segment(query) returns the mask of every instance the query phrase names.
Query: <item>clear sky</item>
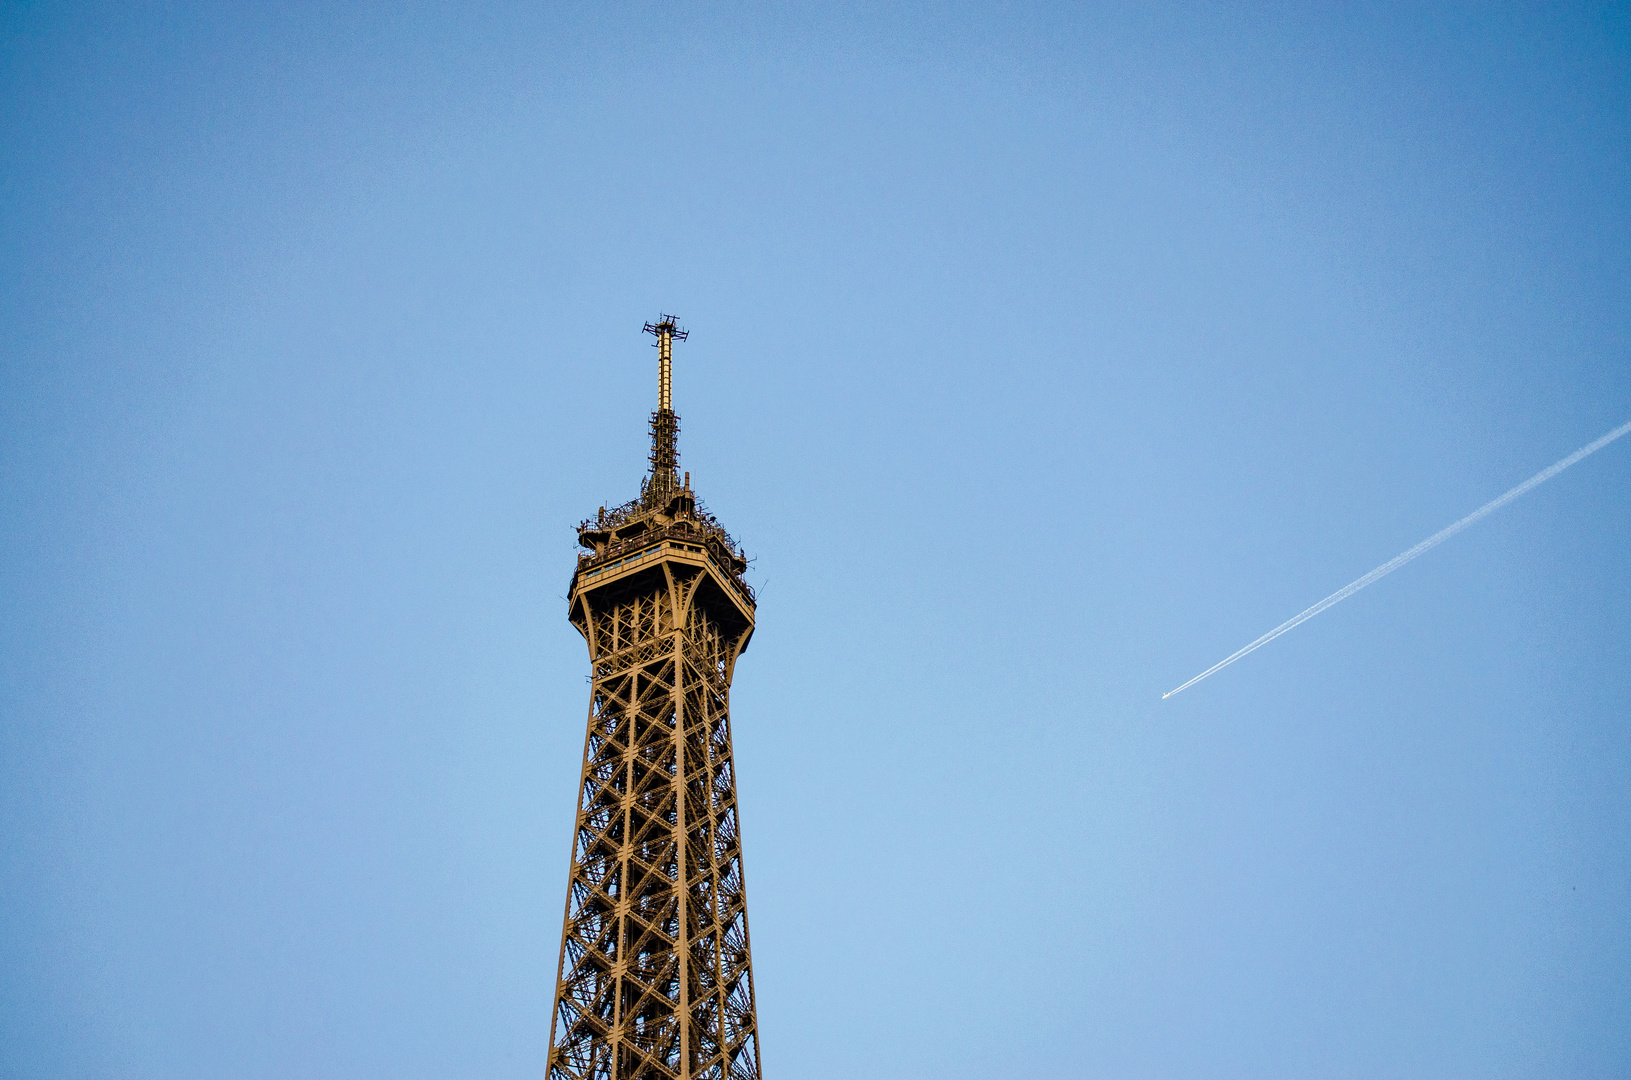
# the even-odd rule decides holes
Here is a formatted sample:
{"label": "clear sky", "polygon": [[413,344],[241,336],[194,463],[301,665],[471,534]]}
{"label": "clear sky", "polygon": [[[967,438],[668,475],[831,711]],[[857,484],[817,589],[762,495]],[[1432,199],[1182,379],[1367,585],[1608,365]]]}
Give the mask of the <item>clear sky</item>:
{"label": "clear sky", "polygon": [[0,1074],[8,1078],[537,1078],[545,1053],[587,694],[587,655],[563,604],[578,519],[638,492],[656,369],[643,321],[675,311],[692,334],[675,352],[683,468],[754,558],[760,623],[732,697],[764,1064],[769,1080],[1034,1077],[1612,1077],[1631,1069],[1631,439],[1610,447],[1362,593],[1168,702],[1160,694],[1631,415],[1631,9],[1618,4],[1438,5],[197,5],[4,4],[0,25]]}

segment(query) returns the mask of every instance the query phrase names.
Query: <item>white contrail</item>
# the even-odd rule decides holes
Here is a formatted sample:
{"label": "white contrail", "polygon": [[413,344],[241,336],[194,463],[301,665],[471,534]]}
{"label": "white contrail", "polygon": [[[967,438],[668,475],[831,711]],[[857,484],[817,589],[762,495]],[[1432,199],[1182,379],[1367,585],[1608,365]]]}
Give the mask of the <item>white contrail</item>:
{"label": "white contrail", "polygon": [[1290,619],[1168,693],[1161,695],[1164,701],[1247,655],[1272,640],[1390,573],[1491,513],[1617,439],[1631,432],[1631,422],[1627,422],[1540,472],[1451,525],[1380,566]]}

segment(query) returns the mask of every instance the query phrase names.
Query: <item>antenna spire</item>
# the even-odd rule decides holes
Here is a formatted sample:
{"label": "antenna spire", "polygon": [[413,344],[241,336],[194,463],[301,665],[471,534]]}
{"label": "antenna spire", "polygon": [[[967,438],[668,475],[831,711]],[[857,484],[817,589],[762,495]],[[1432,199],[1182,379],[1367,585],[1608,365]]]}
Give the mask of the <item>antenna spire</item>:
{"label": "antenna spire", "polygon": [[659,352],[658,407],[651,417],[652,447],[650,457],[651,473],[646,485],[646,502],[651,505],[661,495],[678,487],[678,452],[677,448],[678,418],[672,408],[672,341],[687,339],[688,332],[676,326],[676,317],[663,314],[656,323],[645,323],[644,332],[656,335]]}

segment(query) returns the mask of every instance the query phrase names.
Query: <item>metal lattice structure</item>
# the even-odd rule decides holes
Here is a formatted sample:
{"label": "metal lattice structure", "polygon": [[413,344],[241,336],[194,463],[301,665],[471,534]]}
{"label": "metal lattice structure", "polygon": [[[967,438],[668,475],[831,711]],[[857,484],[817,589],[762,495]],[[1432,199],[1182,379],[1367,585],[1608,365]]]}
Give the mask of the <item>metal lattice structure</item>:
{"label": "metal lattice structure", "polygon": [[645,328],[659,339],[659,407],[652,417],[651,467],[639,498],[579,525],[580,554],[569,592],[569,618],[586,637],[592,664],[590,705],[549,1052],[549,1080],[757,1080],[760,1069],[728,702],[732,672],[753,631],[756,598],[742,578],[747,564],[734,541],[692,495],[689,474],[678,476],[677,419],[671,407],[671,344],[686,335],[665,315]]}

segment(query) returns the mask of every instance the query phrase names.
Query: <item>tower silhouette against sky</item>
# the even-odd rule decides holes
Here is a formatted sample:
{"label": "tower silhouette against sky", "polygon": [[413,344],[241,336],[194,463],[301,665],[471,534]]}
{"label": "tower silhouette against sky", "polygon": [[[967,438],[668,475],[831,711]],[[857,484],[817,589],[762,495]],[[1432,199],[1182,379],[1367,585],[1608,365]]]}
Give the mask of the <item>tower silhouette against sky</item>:
{"label": "tower silhouette against sky", "polygon": [[549,1051],[550,1080],[745,1079],[761,1076],[728,704],[732,672],[754,629],[755,597],[741,577],[747,565],[734,540],[698,502],[678,469],[678,420],[671,402],[672,343],[687,336],[669,315],[644,328],[656,336],[659,359],[658,409],[652,414],[650,468],[638,498],[579,525],[580,553],[569,591],[569,618],[587,640],[592,666],[590,703]]}

